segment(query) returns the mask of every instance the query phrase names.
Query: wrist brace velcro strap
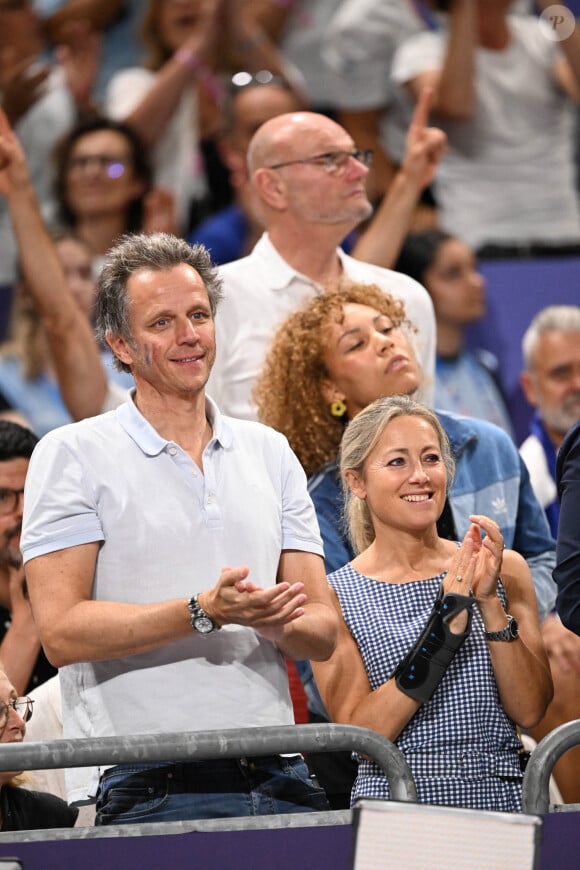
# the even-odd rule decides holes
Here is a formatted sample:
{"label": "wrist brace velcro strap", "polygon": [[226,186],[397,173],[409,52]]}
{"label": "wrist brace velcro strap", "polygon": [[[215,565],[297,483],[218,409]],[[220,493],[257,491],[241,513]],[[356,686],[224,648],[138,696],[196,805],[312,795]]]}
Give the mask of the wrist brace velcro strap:
{"label": "wrist brace velcro strap", "polygon": [[[400,690],[417,701],[424,703],[432,697],[447,668],[469,634],[471,626],[472,610],[475,601],[474,597],[451,593],[445,594],[442,585],[434,607],[417,642],[397,667],[393,675]],[[468,619],[465,631],[459,634],[450,631],[449,622],[463,610],[467,611]]]}

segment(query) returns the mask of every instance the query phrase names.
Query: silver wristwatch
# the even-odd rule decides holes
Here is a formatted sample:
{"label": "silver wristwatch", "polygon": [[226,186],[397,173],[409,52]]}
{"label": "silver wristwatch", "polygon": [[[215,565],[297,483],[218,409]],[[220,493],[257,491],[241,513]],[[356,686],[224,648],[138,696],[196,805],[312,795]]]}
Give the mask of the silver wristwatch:
{"label": "silver wristwatch", "polygon": [[218,629],[218,627],[208,614],[203,610],[198,602],[198,596],[194,595],[188,602],[188,606],[190,614],[192,628],[202,636],[206,636],[210,633]]}
{"label": "silver wristwatch", "polygon": [[516,619],[507,613],[507,625],[503,630],[495,632],[489,632],[485,631],[484,634],[485,639],[489,641],[499,641],[510,642],[516,639],[519,635],[519,627]]}

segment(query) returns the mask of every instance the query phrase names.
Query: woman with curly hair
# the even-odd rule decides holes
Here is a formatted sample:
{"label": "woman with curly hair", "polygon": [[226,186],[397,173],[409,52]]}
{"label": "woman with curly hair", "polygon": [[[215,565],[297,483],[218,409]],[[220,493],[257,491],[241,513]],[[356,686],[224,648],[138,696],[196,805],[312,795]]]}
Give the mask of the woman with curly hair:
{"label": "woman with curly hair", "polygon": [[[401,326],[401,337],[408,344],[404,331],[415,330],[405,318],[403,303],[385,294],[378,286],[353,283],[339,289],[315,297],[309,304],[290,315],[276,334],[254,392],[260,420],[285,434],[309,477],[327,464],[335,461],[346,421],[376,397],[369,382],[359,383],[357,393],[345,401],[345,396],[334,391],[330,384],[329,359],[332,333],[350,322],[349,312],[355,308],[372,309],[377,332],[389,333]],[[419,384],[419,370],[413,353],[412,363],[401,379],[401,391],[415,392]],[[397,378],[393,386],[399,386]]]}

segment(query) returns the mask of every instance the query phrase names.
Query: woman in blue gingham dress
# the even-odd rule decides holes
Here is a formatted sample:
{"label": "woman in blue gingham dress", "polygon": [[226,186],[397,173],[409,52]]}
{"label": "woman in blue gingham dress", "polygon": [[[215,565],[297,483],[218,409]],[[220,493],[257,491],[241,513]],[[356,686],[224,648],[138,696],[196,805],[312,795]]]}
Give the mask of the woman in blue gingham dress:
{"label": "woman in blue gingham dress", "polygon": [[[469,636],[450,666],[431,701],[420,708],[397,738],[396,745],[404,753],[416,783],[419,801],[425,803],[510,811],[521,811],[521,771],[519,761],[520,742],[514,724],[507,716],[500,702],[489,655],[483,635],[483,622],[476,610]],[[406,583],[380,582],[359,574],[348,564],[329,576],[329,582],[336,591],[344,619],[358,647],[373,691],[386,682],[419,635],[431,612],[441,584],[447,572],[433,578]],[[370,760],[361,759],[352,794],[353,801],[362,796],[389,798],[388,783],[380,768]],[[501,584],[497,592],[505,608],[505,593]]]}
{"label": "woman in blue gingham dress", "polygon": [[[549,667],[540,633],[532,577],[522,556],[505,548],[498,524],[483,515],[471,516],[471,527],[460,544],[438,537],[437,524],[454,470],[448,440],[435,414],[407,397],[390,397],[372,402],[351,420],[342,439],[340,459],[341,472],[346,485],[346,510],[356,558],[328,577],[341,618],[337,648],[328,662],[312,662],[317,686],[333,721],[371,728],[397,744],[410,766],[421,802],[499,811],[521,811],[522,775],[519,762],[520,743],[515,724],[529,729],[541,719],[553,693]],[[361,797],[389,798],[387,778],[372,760],[361,758],[351,800]],[[446,622],[438,614],[450,612]],[[427,625],[431,634],[422,637]]]}

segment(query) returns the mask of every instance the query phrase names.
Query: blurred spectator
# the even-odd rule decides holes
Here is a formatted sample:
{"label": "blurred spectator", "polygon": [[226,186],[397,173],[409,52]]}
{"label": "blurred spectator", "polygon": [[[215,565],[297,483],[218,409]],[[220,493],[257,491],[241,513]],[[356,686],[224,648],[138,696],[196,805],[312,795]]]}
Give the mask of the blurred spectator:
{"label": "blurred spectator", "polygon": [[25,577],[19,548],[23,507],[23,489],[30,458],[38,439],[31,430],[7,420],[0,420],[0,659],[6,672],[19,693],[32,690],[55,674],[55,669],[50,665],[41,648],[39,637],[28,599]]}
{"label": "blurred spectator", "polygon": [[[47,64],[40,61],[41,54],[46,45],[39,22],[30,0],[19,2],[0,0],[0,102],[22,144],[30,167],[31,178],[45,216],[50,219],[55,211],[53,177],[50,170],[53,150],[56,143],[76,122],[79,116],[92,110],[91,93],[98,62],[98,44],[95,35],[82,26],[76,30],[74,43],[59,50],[59,64]],[[16,278],[16,249],[5,204],[0,202],[0,287],[11,288]],[[10,293],[4,289],[3,302],[9,305]]]}
{"label": "blurred spectator", "polygon": [[88,21],[93,29],[100,33],[99,67],[94,92],[94,97],[98,105],[102,100],[109,80],[118,70],[133,66],[141,62],[143,50],[139,37],[138,30],[144,9],[143,0],[33,0],[35,8],[43,18],[43,27],[49,38],[54,43],[66,42],[72,27],[78,21]]}
{"label": "blurred spectator", "polygon": [[58,386],[53,372],[40,321],[32,299],[26,293],[25,287],[20,284],[16,292],[8,338],[0,347],[0,393],[8,406],[19,411],[40,436],[54,428],[72,421],[60,397]]}
{"label": "blurred spectator", "polygon": [[239,72],[233,76],[224,107],[225,130],[217,143],[223,160],[229,171],[230,184],[234,192],[234,203],[216,213],[196,227],[189,237],[190,243],[197,242],[203,244],[208,248],[215,263],[222,264],[242,257],[249,253],[263,232],[264,228],[257,195],[250,182],[247,166],[247,149],[252,136],[264,122],[278,115],[304,108],[296,92],[285,79],[274,75],[269,71],[263,70],[255,74]]}
{"label": "blurred spectator", "polygon": [[[442,227],[488,256],[580,250],[580,211],[575,183],[573,100],[580,101],[580,28],[559,43],[548,38],[533,15],[507,15],[511,4],[506,0],[490,4],[484,0],[456,0],[451,4],[447,30],[421,33],[409,38],[397,51],[393,65],[393,77],[415,99],[426,84],[434,88],[433,112],[447,133],[450,147],[438,170],[434,186]],[[552,0],[540,0],[538,7],[545,9]]]}
{"label": "blurred spectator", "polygon": [[142,38],[147,54],[147,66],[130,68],[119,72],[110,81],[105,102],[105,110],[110,117],[124,121],[136,131],[146,148],[151,150],[156,185],[173,193],[175,200],[175,221],[180,232],[186,232],[203,214],[203,204],[208,192],[200,145],[202,135],[200,119],[200,80],[205,73],[205,87],[217,88],[217,81],[210,70],[208,53],[213,46],[214,30],[217,26],[217,4],[211,0],[173,3],[166,0],[148,0],[142,22]]}
{"label": "blurred spectator", "polygon": [[115,240],[125,233],[142,230],[146,219],[146,196],[151,192],[151,171],[146,150],[132,128],[122,123],[103,118],[96,117],[73,128],[59,144],[57,152],[56,186],[59,209],[59,219],[62,225],[70,228],[90,247],[96,275],[99,271],[102,259]]}
{"label": "blurred spectator", "polygon": [[375,157],[369,176],[367,188],[371,201],[376,202],[387,190],[403,157],[405,137],[410,117],[409,106],[402,100],[390,76],[392,61],[396,49],[406,38],[425,29],[433,23],[426,3],[402,3],[397,0],[342,0],[325,29],[322,54],[333,71],[332,92],[337,118],[360,146],[373,149]]}
{"label": "blurred spectator", "polygon": [[[32,791],[22,788],[21,772],[0,772],[0,831],[15,831],[70,827],[74,826],[79,812],[76,808],[68,806],[64,800],[49,793]],[[26,731],[26,722],[31,718],[33,711],[33,700],[26,696],[20,696],[6,673],[0,669],[0,743],[22,742]]]}
{"label": "blurred spectator", "polygon": [[216,198],[229,197],[221,188],[227,181],[227,175],[215,152],[214,140],[222,130],[224,87],[221,74],[229,70],[231,57],[236,59],[236,69],[245,68],[254,73],[264,67],[289,79],[288,65],[264,33],[244,14],[245,6],[229,0],[148,0],[141,28],[143,41],[148,53],[147,65],[122,71],[111,80],[106,99],[106,111],[112,117],[124,120],[135,129],[152,153],[156,185],[173,193],[176,205],[176,225],[179,232],[185,234],[216,208]]}
{"label": "blurred spectator", "polygon": [[[30,179],[23,151],[5,116],[0,109],[0,194],[5,197],[19,247],[22,274],[38,315],[65,403],[75,418],[93,415],[103,410],[108,386],[91,322],[74,297],[72,283],[66,279],[65,266],[43,220]],[[29,238],[34,238],[34,245],[29,244]]]}
{"label": "blurred spectator", "polygon": [[490,421],[501,427],[513,437],[513,428],[502,392],[497,360],[490,352],[482,350],[474,351],[467,348],[465,334],[469,325],[481,319],[486,314],[485,279],[478,270],[474,252],[461,239],[437,229],[432,229],[410,234],[404,243],[395,268],[423,284],[433,300],[437,327],[436,350],[435,408]]}
{"label": "blurred spectator", "polygon": [[535,409],[530,425],[530,434],[520,447],[520,452],[528,468],[535,492],[548,518],[553,536],[557,536],[559,508],[556,486],[556,455],[567,432],[580,418],[580,306],[557,305],[544,308],[533,318],[522,340],[522,354],[525,367],[521,374],[521,386],[527,400]]}
{"label": "blurred spectator", "polygon": [[330,22],[343,0],[290,0],[290,2],[271,2],[271,0],[245,0],[249,16],[279,47],[285,58],[301,71],[304,78],[304,85],[307,99],[314,111],[332,116],[334,112],[335,73],[325,60],[323,54],[324,39]]}
{"label": "blurred spectator", "polygon": [[[0,346],[0,395],[8,406],[20,412],[39,436],[58,426],[71,422],[71,418],[60,394],[57,374],[54,368],[41,317],[26,282],[22,281],[18,286],[14,303],[9,339]],[[62,233],[53,236],[55,251],[62,264],[67,287],[83,315],[89,322],[93,324],[96,287],[92,272],[90,251],[85,243],[70,233]],[[102,349],[101,354],[109,377],[128,388],[132,385],[132,378],[117,371],[112,366],[110,350]]]}

